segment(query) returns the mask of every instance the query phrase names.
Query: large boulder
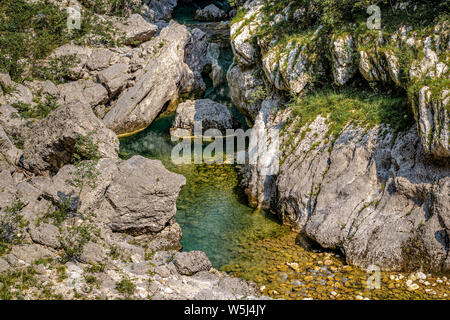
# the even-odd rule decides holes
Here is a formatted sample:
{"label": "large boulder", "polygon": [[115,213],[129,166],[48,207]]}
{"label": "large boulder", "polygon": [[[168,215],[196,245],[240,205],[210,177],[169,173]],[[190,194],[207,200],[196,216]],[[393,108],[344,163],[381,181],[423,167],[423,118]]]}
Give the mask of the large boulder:
{"label": "large boulder", "polygon": [[71,104],[58,108],[43,120],[34,122],[32,129],[33,134],[29,135],[25,141],[23,165],[30,171],[37,173],[56,173],[63,165],[71,163],[75,152],[75,145],[79,135],[86,136],[92,132],[92,138],[98,145],[98,149],[102,157],[107,158],[113,158],[117,157],[119,146],[119,142],[115,134],[110,130],[106,128],[102,121],[95,116],[92,110],[89,106],[82,104]]}
{"label": "large boulder", "polygon": [[[288,120],[294,116],[288,110],[279,114],[267,127],[285,123],[285,129],[282,134],[280,145],[284,146],[280,156],[283,161],[276,179],[269,184],[259,184],[260,188],[253,188],[253,197],[261,202],[269,191],[274,200],[271,204],[280,214],[285,222],[303,230],[304,234],[326,248],[342,250],[345,254],[347,262],[365,268],[373,264],[385,270],[409,270],[421,268],[429,270],[449,272],[450,268],[447,240],[450,220],[449,211],[449,167],[443,163],[430,162],[420,142],[416,127],[395,136],[389,128],[361,128],[348,126],[333,143],[326,139],[328,128],[327,119],[321,116],[303,128],[304,135],[298,134],[295,125],[296,121]],[[261,171],[253,170],[250,175],[258,175]],[[260,176],[259,181],[267,181],[266,177]]]}
{"label": "large boulder", "polygon": [[230,95],[233,102],[237,107],[241,113],[245,115],[247,119],[251,122],[255,120],[259,112],[265,94],[264,90],[265,86],[258,70],[254,69],[246,69],[237,64],[233,64],[228,71],[227,75],[227,79],[230,89]]}
{"label": "large boulder", "polygon": [[177,252],[174,257],[173,261],[177,270],[180,274],[185,275],[191,276],[201,271],[209,271],[212,267],[212,265],[205,253],[201,251],[193,251],[189,252]]}
{"label": "large boulder", "polygon": [[227,16],[226,12],[220,9],[215,5],[211,4],[202,9],[197,10],[195,15],[195,19],[201,21],[219,21],[225,19]]}
{"label": "large boulder", "polygon": [[9,137],[7,135],[2,126],[0,126],[0,160],[5,160],[12,164],[17,164],[22,154],[22,152],[18,149],[16,147],[11,141]]}
{"label": "large boulder", "polygon": [[134,45],[142,43],[150,40],[155,34],[158,30],[157,26],[148,22],[139,14],[131,14],[124,23],[118,23],[118,30],[123,33],[124,33],[125,41],[124,41],[126,45]]}
{"label": "large boulder", "polygon": [[125,88],[130,77],[129,73],[129,64],[119,63],[111,66],[99,72],[97,75],[98,80],[107,88],[109,95],[113,97],[119,93]]}
{"label": "large boulder", "polygon": [[422,146],[426,152],[437,158],[450,158],[449,121],[448,105],[450,97],[450,91],[447,89],[443,89],[438,95],[433,97],[432,90],[430,87],[426,86],[419,90],[416,106],[417,110],[416,110],[418,121],[418,129],[421,139]]}
{"label": "large boulder", "polygon": [[248,66],[256,64],[258,59],[258,50],[257,46],[253,40],[253,35],[258,29],[261,23],[262,16],[261,11],[263,5],[256,3],[259,1],[254,1],[254,3],[250,4],[249,9],[243,18],[231,25],[231,44],[236,61],[241,65]]}
{"label": "large boulder", "polygon": [[[61,103],[64,104],[72,104],[76,103],[81,104],[85,104],[92,107],[104,103],[108,100],[108,91],[102,84],[94,82],[91,80],[86,80],[82,79],[77,81],[70,82],[63,84],[57,86]],[[114,83],[114,79],[110,81]]]}
{"label": "large boulder", "polygon": [[163,29],[158,37],[153,42],[154,47],[154,52],[143,71],[137,79],[135,85],[122,94],[109,113],[105,116],[104,121],[107,126],[119,135],[129,133],[146,128],[158,115],[164,107],[169,105],[173,101],[177,99],[181,89],[190,88],[194,87],[195,77],[193,73],[185,62],[185,49],[191,38],[191,34],[186,27],[172,21],[169,26]]}
{"label": "large boulder", "polygon": [[196,124],[200,123],[202,127],[203,131],[210,129],[218,129],[224,132],[227,129],[233,129],[233,121],[231,113],[227,107],[209,99],[202,99],[200,100],[189,100],[183,103],[178,106],[174,124],[174,128],[186,129],[194,133],[194,128]]}
{"label": "large boulder", "polygon": [[176,202],[181,188],[185,185],[186,181],[183,176],[170,172],[164,167],[160,161],[146,159],[140,156],[135,156],[129,160],[121,163],[118,167],[118,172],[106,190],[105,197],[110,208],[109,215],[112,230],[121,232],[138,233],[150,232],[155,233],[162,231],[168,223],[174,216],[176,212]]}

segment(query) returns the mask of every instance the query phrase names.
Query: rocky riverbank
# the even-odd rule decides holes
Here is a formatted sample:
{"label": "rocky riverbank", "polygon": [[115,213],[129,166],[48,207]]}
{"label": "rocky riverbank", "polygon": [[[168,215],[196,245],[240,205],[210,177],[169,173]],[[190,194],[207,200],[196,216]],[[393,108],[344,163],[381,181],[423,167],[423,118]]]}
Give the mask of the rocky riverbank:
{"label": "rocky riverbank", "polygon": [[[257,129],[271,136],[276,131],[280,132],[281,140],[280,170],[276,176],[265,176],[263,165],[271,154],[264,154],[258,165],[248,166],[245,182],[250,203],[257,207],[273,209],[284,221],[324,248],[340,250],[349,264],[365,267],[376,265],[385,270],[429,270],[437,272],[450,272],[449,243],[449,204],[448,77],[448,21],[433,22],[426,26],[408,25],[409,17],[401,25],[387,26],[380,31],[368,29],[364,22],[344,21],[340,32],[327,25],[324,17],[317,16],[317,7],[286,1],[275,4],[267,1],[247,1],[231,24],[232,40],[235,62],[227,73],[233,101]],[[393,8],[392,13],[402,17],[402,8]],[[417,6],[413,8],[419,16],[425,8]]]}
{"label": "rocky riverbank", "polygon": [[[201,97],[205,89],[201,73],[211,61],[206,34],[199,29],[183,26],[169,19],[178,1],[149,1],[142,7],[131,1],[123,8],[109,7],[106,1],[101,8],[91,7],[83,2],[82,16],[91,15],[114,30],[113,45],[104,43],[103,34],[84,34],[81,41],[71,41],[53,50],[48,56],[38,62],[40,73],[32,70],[37,66],[25,66],[21,75],[0,74],[1,189],[0,194],[0,298],[7,299],[253,299],[260,296],[259,289],[252,283],[229,276],[214,269],[204,253],[197,251],[180,253],[181,229],[174,219],[179,192],[186,182],[185,177],[170,172],[158,161],[137,156],[120,161],[118,135],[124,135],[144,129],[163,111],[188,97]],[[21,1],[32,10],[43,5],[51,14],[66,9],[70,3]],[[12,2],[1,6],[2,10],[14,9]]]}

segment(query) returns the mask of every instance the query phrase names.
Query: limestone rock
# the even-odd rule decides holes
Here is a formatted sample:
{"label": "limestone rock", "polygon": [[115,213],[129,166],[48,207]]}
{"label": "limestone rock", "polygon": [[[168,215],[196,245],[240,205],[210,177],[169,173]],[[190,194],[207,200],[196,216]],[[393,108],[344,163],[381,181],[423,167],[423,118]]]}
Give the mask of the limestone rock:
{"label": "limestone rock", "polygon": [[3,128],[3,127],[0,126],[0,156],[7,161],[12,164],[17,164],[19,161],[22,154],[22,152],[18,149],[16,147],[11,141],[5,132]]}
{"label": "limestone rock", "polygon": [[432,93],[430,87],[425,86],[419,91],[418,106],[418,128],[421,139],[422,146],[426,152],[438,158],[450,158],[449,131],[449,122],[448,105],[450,97],[449,90],[443,90],[438,97],[432,97]]}
{"label": "limestone rock", "polygon": [[148,22],[139,14],[131,14],[128,18],[124,23],[120,23],[118,26],[119,31],[125,34],[125,45],[133,45],[148,41],[154,36],[158,29],[157,26]]}
{"label": "limestone rock", "polygon": [[22,261],[27,264],[30,264],[39,259],[55,258],[56,254],[44,247],[40,245],[36,244],[25,244],[21,245],[13,246],[11,251],[11,255]]}
{"label": "limestone rock", "polygon": [[237,64],[233,64],[230,68],[227,74],[227,79],[230,89],[230,95],[233,102],[242,113],[252,122],[253,122],[258,114],[262,101],[264,100],[265,90],[264,82],[258,74],[258,71],[254,69],[244,69]]}
{"label": "limestone rock", "polygon": [[180,252],[176,253],[173,261],[177,270],[181,274],[190,276],[201,271],[209,271],[212,267],[211,263],[205,253],[201,251],[192,251],[190,252]]}
{"label": "limestone rock", "polygon": [[93,264],[102,262],[106,260],[107,258],[103,248],[98,244],[93,242],[88,242],[83,248],[82,252],[79,258],[80,262],[86,263]]}
{"label": "limestone rock", "polygon": [[88,61],[87,59],[86,67],[90,70],[95,71],[102,70],[110,66],[113,56],[114,58],[114,54],[111,50],[104,48],[95,48],[90,55]]}
{"label": "limestone rock", "polygon": [[196,20],[205,21],[218,21],[222,20],[226,18],[226,13],[215,5],[211,4],[202,9],[197,10],[195,17]]}
{"label": "limestone rock", "polygon": [[119,143],[117,138],[114,133],[105,127],[102,121],[95,116],[91,108],[83,104],[72,104],[60,108],[54,111],[46,118],[33,124],[33,134],[27,137],[25,143],[23,164],[29,170],[33,172],[40,173],[48,172],[55,173],[65,164],[71,163],[75,149],[75,144],[79,135],[87,135],[93,131],[92,139],[98,143],[98,148],[102,157],[107,158],[113,158],[117,157]]}
{"label": "limestone rock", "polygon": [[178,106],[174,124],[175,128],[187,129],[194,133],[195,123],[200,123],[204,132],[209,129],[218,129],[224,132],[227,129],[233,129],[233,121],[231,113],[227,107],[209,99],[202,99],[200,100],[189,100],[183,103]]}
{"label": "limestone rock", "polygon": [[169,172],[159,161],[147,159],[140,156],[134,156],[134,157],[122,163],[118,167],[118,172],[106,190],[105,197],[111,207],[109,212],[112,231],[135,233],[154,232],[160,232],[174,216],[176,212],[176,201],[182,186],[184,186],[186,181],[183,176]]}
{"label": "limestone rock", "polygon": [[97,75],[98,81],[102,83],[106,87],[108,91],[110,96],[115,96],[125,88],[130,77],[128,74],[129,68],[129,64],[115,64],[104,70],[100,71]]}
{"label": "limestone rock", "polygon": [[262,5],[257,3],[259,1],[252,1],[256,4],[251,5],[244,17],[238,22],[231,25],[231,43],[235,58],[240,65],[247,66],[254,65],[257,61],[258,50],[256,44],[252,42],[252,35],[257,29],[261,22],[262,17],[261,13]]}
{"label": "limestone rock", "polygon": [[155,119],[162,109],[178,96],[180,88],[186,88],[193,87],[194,79],[193,73],[189,68],[184,61],[185,53],[185,46],[189,42],[191,35],[186,27],[172,21],[169,26],[162,30],[160,34],[154,43],[156,51],[141,74],[136,80],[135,85],[122,94],[109,113],[105,116],[104,121],[107,127],[111,129],[118,134],[123,134],[133,132],[145,128]]}
{"label": "limestone rock", "polygon": [[331,42],[332,53],[333,71],[334,82],[338,85],[342,86],[348,82],[353,76],[357,70],[355,63],[355,47],[352,35],[344,35],[335,38]]}
{"label": "limestone rock", "polygon": [[59,94],[64,104],[70,104],[77,103],[86,104],[92,107],[104,103],[108,100],[108,91],[101,84],[93,82],[92,80],[77,80],[79,81],[70,82],[56,86],[58,87]]}
{"label": "limestone rock", "polygon": [[28,231],[31,237],[34,242],[42,245],[56,249],[60,248],[61,245],[59,239],[60,234],[59,229],[55,226],[50,224],[42,223],[39,226],[31,225]]}

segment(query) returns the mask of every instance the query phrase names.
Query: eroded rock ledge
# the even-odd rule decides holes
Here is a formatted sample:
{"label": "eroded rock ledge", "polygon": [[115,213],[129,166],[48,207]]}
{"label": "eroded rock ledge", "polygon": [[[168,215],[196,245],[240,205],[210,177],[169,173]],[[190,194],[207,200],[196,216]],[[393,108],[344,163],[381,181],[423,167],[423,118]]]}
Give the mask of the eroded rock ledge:
{"label": "eroded rock ledge", "polygon": [[[280,41],[280,34],[260,36],[260,30],[288,21],[303,21],[305,11],[293,2],[283,10],[268,15],[263,8],[268,1],[247,1],[242,8],[241,18],[234,21],[231,27],[235,62],[227,73],[233,101],[254,125],[254,130],[271,135],[274,130],[279,130],[281,137],[279,174],[265,175],[263,163],[274,154],[264,153],[256,165],[248,166],[243,177],[250,204],[271,209],[279,214],[285,222],[325,248],[340,249],[345,255],[348,263],[363,267],[377,265],[386,270],[413,270],[422,269],[443,272],[450,272],[450,205],[449,191],[450,179],[448,129],[448,89],[440,85],[448,79],[448,69],[443,61],[448,61],[448,24],[439,24],[427,35],[418,35],[405,26],[392,34],[374,32],[363,35],[351,31],[337,35],[323,33],[322,25],[309,35],[302,34],[291,41]],[[354,78],[408,89],[410,107],[415,115],[416,125],[400,133],[382,123],[372,127],[349,123],[333,140],[329,134],[332,120],[322,113],[299,129],[300,119],[287,103],[286,92],[296,96],[306,95],[316,76],[342,87],[349,84]],[[400,65],[396,54],[406,47],[414,53],[415,59],[407,67]],[[328,59],[324,50],[329,50],[331,54]]]}

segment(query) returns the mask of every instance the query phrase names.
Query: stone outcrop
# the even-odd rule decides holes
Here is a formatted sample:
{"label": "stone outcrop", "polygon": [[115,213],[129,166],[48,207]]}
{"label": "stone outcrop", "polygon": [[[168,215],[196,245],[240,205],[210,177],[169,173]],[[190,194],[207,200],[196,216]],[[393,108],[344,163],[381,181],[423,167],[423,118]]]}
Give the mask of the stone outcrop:
{"label": "stone outcrop", "polygon": [[209,99],[202,99],[200,100],[189,100],[181,104],[177,107],[177,111],[174,123],[174,128],[182,129],[186,129],[192,133],[193,133],[196,125],[200,124],[203,131],[211,129],[217,129],[224,132],[228,129],[233,129],[233,121],[231,113],[227,107]]}
{"label": "stone outcrop", "polygon": [[139,14],[131,14],[124,23],[120,23],[118,26],[118,30],[123,33],[125,38],[124,43],[127,45],[134,45],[142,43],[150,40],[155,34],[158,30],[157,26],[148,22]]}
{"label": "stone outcrop", "polygon": [[189,252],[179,252],[175,254],[173,262],[178,272],[183,275],[193,275],[199,272],[204,271],[209,271],[212,267],[211,263],[205,253],[201,251],[193,251]]}
{"label": "stone outcrop", "polygon": [[217,5],[211,4],[204,8],[196,11],[195,19],[201,21],[218,21],[222,20],[227,17],[227,13],[220,9],[216,6]]}
{"label": "stone outcrop", "polygon": [[[247,1],[244,7],[245,17],[231,24],[232,40],[235,61],[227,75],[233,102],[254,126],[256,134],[278,130],[280,134],[279,173],[268,173],[266,164],[273,159],[270,152],[263,153],[261,159],[247,166],[243,176],[249,201],[252,206],[271,209],[279,214],[283,220],[322,247],[341,250],[349,263],[364,267],[377,265],[386,270],[424,269],[449,272],[449,225],[448,106],[448,91],[443,83],[449,74],[444,62],[448,60],[448,24],[437,24],[429,35],[418,35],[405,26],[391,34],[374,32],[365,34],[349,31],[338,34],[326,34],[321,26],[313,32],[300,35],[292,41],[279,41],[278,35],[258,36],[260,29],[295,19],[300,24],[306,11],[291,5],[269,17],[263,17],[259,1]],[[341,87],[361,78],[387,86],[396,86],[408,91],[408,100],[417,122],[416,126],[398,134],[383,124],[370,128],[348,125],[333,141],[328,138],[330,122],[324,113],[302,128],[296,127],[296,115],[283,99],[275,98],[287,92],[294,95],[303,95],[314,83],[313,78],[325,79]],[[401,55],[404,49],[414,53],[411,63],[406,65]],[[332,53],[327,58],[325,52]]]}
{"label": "stone outcrop", "polygon": [[119,145],[118,139],[113,132],[106,128],[102,121],[95,116],[92,110],[89,106],[82,104],[72,104],[60,108],[54,111],[46,118],[33,124],[32,130],[33,134],[29,135],[25,141],[24,148],[24,155],[23,164],[29,171],[37,173],[55,173],[64,165],[72,162],[74,153],[76,152],[75,147],[79,135],[86,136],[92,132],[92,138],[98,145],[98,149],[102,157],[109,157],[113,158],[117,157]]}
{"label": "stone outcrop", "polygon": [[195,76],[193,72],[185,62],[185,50],[186,46],[190,41],[192,36],[186,27],[172,21],[169,26],[162,30],[160,34],[154,41],[155,50],[142,73],[136,80],[135,85],[121,95],[111,110],[104,119],[106,126],[118,134],[124,134],[146,128],[168,104],[177,99],[180,91],[187,91],[196,87],[195,82]]}

